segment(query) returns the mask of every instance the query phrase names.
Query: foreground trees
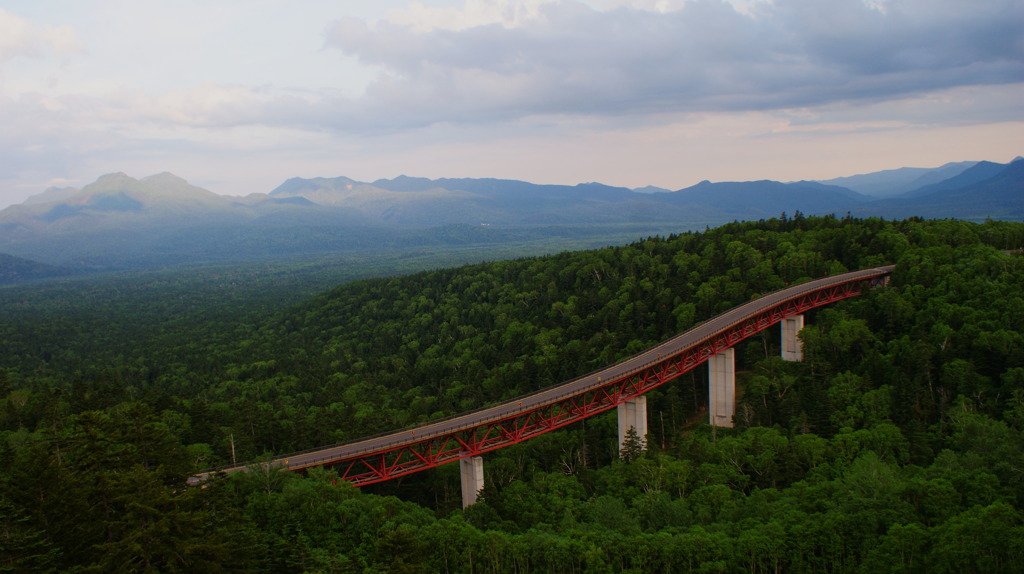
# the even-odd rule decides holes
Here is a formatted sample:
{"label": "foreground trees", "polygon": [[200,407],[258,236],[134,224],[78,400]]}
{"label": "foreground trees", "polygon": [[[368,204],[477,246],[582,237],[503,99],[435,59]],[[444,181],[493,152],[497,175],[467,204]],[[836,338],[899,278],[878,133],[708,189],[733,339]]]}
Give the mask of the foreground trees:
{"label": "foreground trees", "polygon": [[[1024,295],[1024,259],[1001,250],[1021,236],[1022,224],[796,218],[739,224],[616,248],[481,265],[349,284],[258,322],[250,310],[237,325],[212,308],[205,330],[162,323],[151,326],[157,336],[118,340],[118,326],[132,319],[132,299],[105,302],[110,326],[91,315],[74,318],[44,306],[5,322],[0,380],[0,571],[511,572],[1012,572],[1024,561]],[[804,330],[805,362],[779,361],[774,331],[754,337],[737,348],[742,383],[735,429],[710,432],[699,412],[707,401],[705,375],[695,372],[651,393],[649,448],[620,460],[613,417],[607,416],[488,455],[484,501],[461,512],[456,471],[445,468],[359,491],[318,469],[305,477],[264,471],[235,476],[197,489],[182,486],[190,473],[216,464],[326,444],[458,412],[559,382],[640,350],[722,310],[794,281],[889,262],[898,263],[891,286],[816,312]]]}

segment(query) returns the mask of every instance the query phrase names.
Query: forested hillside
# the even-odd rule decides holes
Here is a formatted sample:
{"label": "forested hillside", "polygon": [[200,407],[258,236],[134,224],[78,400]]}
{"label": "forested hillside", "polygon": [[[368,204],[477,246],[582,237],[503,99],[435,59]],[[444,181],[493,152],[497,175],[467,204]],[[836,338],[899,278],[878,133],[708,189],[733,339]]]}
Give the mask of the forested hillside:
{"label": "forested hillside", "polygon": [[[287,308],[259,296],[168,300],[139,313],[160,335],[149,335],[122,307],[133,295],[113,290],[93,314],[5,292],[0,368],[0,571],[373,572],[1015,572],[1024,561],[1024,256],[1024,224],[795,216],[640,241],[627,246],[469,266],[349,283]],[[487,456],[484,501],[460,511],[457,468],[446,467],[358,491],[324,469],[302,476],[264,470],[215,480],[200,489],[184,487],[189,473],[224,463],[333,443],[441,417],[557,383],[638,351],[741,302],[801,280],[886,263],[898,264],[890,286],[812,313],[804,330],[805,362],[780,361],[775,328],[738,346],[740,388],[735,429],[711,429],[706,423],[707,384],[701,369],[651,393],[649,450],[619,459],[614,412]]]}

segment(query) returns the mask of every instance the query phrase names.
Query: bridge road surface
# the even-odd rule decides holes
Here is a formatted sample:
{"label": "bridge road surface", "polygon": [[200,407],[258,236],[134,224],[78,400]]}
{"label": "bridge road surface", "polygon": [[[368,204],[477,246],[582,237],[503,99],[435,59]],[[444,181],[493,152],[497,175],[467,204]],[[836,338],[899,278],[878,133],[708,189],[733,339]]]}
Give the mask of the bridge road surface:
{"label": "bridge road surface", "polygon": [[[288,470],[298,470],[315,466],[327,466],[362,456],[389,451],[408,445],[478,427],[486,423],[510,418],[604,386],[611,380],[618,380],[640,372],[672,355],[679,353],[710,339],[749,318],[789,300],[835,285],[867,280],[891,274],[895,266],[889,265],[836,275],[806,282],[774,292],[728,310],[682,333],[625,360],[591,373],[534,393],[512,399],[503,403],[417,426],[332,446],[279,456],[268,463]],[[208,470],[189,478],[189,484],[197,484],[218,472],[232,472],[246,469],[246,464]]]}

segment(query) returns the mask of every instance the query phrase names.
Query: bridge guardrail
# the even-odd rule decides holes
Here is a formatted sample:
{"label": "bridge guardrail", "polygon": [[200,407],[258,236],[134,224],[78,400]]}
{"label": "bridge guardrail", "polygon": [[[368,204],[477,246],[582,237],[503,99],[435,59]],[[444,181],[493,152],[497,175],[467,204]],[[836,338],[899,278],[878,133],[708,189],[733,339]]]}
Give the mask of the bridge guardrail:
{"label": "bridge guardrail", "polygon": [[[741,321],[810,292],[833,285],[871,279],[893,273],[894,264],[811,280],[773,291],[717,314],[656,345],[604,367],[546,388],[517,396],[495,405],[486,406],[395,430],[277,456],[268,462],[253,461],[243,464],[223,465],[196,473],[193,477],[207,477],[218,473],[244,470],[251,466],[266,464],[272,465],[298,457],[370,442],[393,436],[395,440],[369,445],[363,449],[356,449],[341,456],[329,455],[305,461],[294,468],[306,468],[330,460],[340,461],[355,458],[365,454],[387,449],[381,447],[397,447],[423,443],[462,430],[466,430],[498,421],[507,420],[594,390],[651,368],[664,360],[657,350],[676,346],[682,339],[730,314],[740,315],[739,319],[688,343],[691,348],[719,335]],[[657,358],[635,366],[611,379],[600,380],[599,375],[652,353],[656,354]],[[432,427],[463,418],[472,419],[472,424],[448,426],[411,440],[405,434],[415,435],[416,430]],[[596,378],[593,384],[548,396],[539,401],[529,401],[561,389],[567,389],[591,378]],[[495,415],[474,420],[473,415],[496,410]],[[770,300],[790,290],[796,290],[791,296]],[[813,284],[815,289],[805,289]],[[522,402],[532,403],[523,407]],[[506,405],[511,408],[498,410]]]}

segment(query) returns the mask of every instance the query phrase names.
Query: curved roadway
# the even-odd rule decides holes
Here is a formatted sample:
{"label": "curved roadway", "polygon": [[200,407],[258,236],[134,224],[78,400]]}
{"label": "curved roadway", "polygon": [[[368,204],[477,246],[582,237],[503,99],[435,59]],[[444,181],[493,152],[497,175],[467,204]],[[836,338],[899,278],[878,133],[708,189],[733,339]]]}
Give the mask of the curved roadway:
{"label": "curved roadway", "polygon": [[[343,461],[372,453],[381,452],[474,428],[490,422],[506,419],[555,403],[570,396],[583,394],[607,384],[611,380],[618,380],[640,372],[664,359],[710,339],[749,318],[787,301],[834,285],[869,279],[891,274],[895,266],[890,265],[846,273],[807,282],[780,290],[735,307],[636,355],[602,369],[531,394],[515,398],[501,404],[476,410],[433,422],[355,441],[278,457],[271,464],[294,470]],[[217,471],[231,472],[244,469],[244,464],[204,472],[196,476],[199,480]]]}

